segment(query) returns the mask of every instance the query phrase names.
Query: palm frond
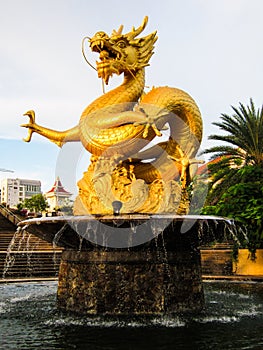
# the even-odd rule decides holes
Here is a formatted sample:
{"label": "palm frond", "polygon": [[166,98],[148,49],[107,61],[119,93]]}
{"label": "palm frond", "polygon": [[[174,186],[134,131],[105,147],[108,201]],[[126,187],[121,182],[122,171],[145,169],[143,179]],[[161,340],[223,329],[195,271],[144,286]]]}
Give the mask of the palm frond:
{"label": "palm frond", "polygon": [[221,149],[212,148],[206,149],[203,153],[216,153],[212,156],[212,160],[219,156],[234,154],[239,155],[235,152],[235,148],[239,149],[239,154],[242,159],[244,159],[245,163],[251,162],[257,164],[263,162],[263,105],[260,109],[256,109],[252,99],[250,99],[250,105],[246,106],[240,103],[238,108],[231,106],[234,114],[230,116],[222,113],[220,122],[215,122],[212,124],[218,127],[223,131],[223,134],[212,135],[208,136],[210,140],[219,141],[223,143],[230,144],[232,145],[232,149],[228,147],[221,146]]}
{"label": "palm frond", "polygon": [[220,129],[222,133],[209,135],[209,139],[220,142],[219,146],[213,146],[202,151],[202,154],[211,154],[211,163],[208,168],[211,176],[211,187],[208,196],[208,200],[217,201],[230,186],[242,181],[242,172],[238,171],[248,165],[259,165],[263,167],[263,105],[260,109],[256,109],[253,100],[250,98],[250,103],[247,107],[240,102],[238,107],[231,106],[234,115],[221,114],[221,121],[212,123]]}

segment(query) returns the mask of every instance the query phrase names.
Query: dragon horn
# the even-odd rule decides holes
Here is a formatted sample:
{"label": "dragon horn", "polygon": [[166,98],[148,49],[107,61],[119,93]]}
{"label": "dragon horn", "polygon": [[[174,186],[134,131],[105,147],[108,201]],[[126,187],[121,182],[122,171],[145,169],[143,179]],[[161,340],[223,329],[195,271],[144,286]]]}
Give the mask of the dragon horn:
{"label": "dragon horn", "polygon": [[120,25],[119,29],[117,30],[119,31],[113,30],[112,35],[121,35],[122,34],[123,26],[124,25]]}
{"label": "dragon horn", "polygon": [[132,40],[142,32],[145,28],[147,24],[148,20],[148,16],[145,16],[141,25],[136,29],[133,27],[131,32],[127,34],[126,35],[128,39],[128,40]]}

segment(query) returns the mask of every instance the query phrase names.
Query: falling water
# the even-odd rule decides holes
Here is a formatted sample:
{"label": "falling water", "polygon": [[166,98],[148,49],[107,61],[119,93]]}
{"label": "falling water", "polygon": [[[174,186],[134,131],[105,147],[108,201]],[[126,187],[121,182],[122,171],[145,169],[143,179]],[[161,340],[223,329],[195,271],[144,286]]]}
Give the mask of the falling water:
{"label": "falling water", "polygon": [[[26,226],[22,228],[18,227],[10,242],[8,247],[4,265],[2,277],[3,279],[5,278],[8,271],[8,270],[12,268],[15,262],[15,254],[18,252],[26,252],[29,248],[28,238],[24,249],[21,249],[23,243],[24,243],[26,236]],[[28,253],[27,255],[27,259],[29,264],[30,264],[30,257]]]}
{"label": "falling water", "polygon": [[67,226],[66,222],[62,227],[54,236],[53,240],[52,244],[53,242],[53,247],[55,248],[57,247],[60,240],[63,234],[67,227]]}
{"label": "falling water", "polygon": [[[38,276],[39,261],[41,263],[43,256],[47,259],[47,254],[49,254],[49,250],[43,250],[39,249],[39,238],[35,236],[31,233],[27,231],[29,225],[25,225],[23,226],[19,226],[13,236],[8,246],[3,269],[2,278],[4,279],[17,278],[29,277]],[[61,250],[56,250],[54,244],[54,249],[50,251],[52,255],[50,258],[53,263],[53,270],[50,271],[52,276],[57,273],[57,269],[59,262],[57,254]],[[43,270],[45,270],[45,262],[43,259]],[[42,272],[39,274],[42,276]]]}

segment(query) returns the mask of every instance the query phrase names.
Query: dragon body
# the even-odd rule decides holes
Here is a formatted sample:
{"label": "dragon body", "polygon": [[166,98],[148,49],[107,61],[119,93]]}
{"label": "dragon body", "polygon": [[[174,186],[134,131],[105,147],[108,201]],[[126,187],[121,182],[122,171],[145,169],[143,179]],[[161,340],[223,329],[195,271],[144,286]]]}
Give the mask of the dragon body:
{"label": "dragon body", "polygon": [[[76,127],[62,132],[49,129],[35,123],[35,115],[33,111],[27,111],[30,122],[21,126],[28,128],[29,133],[25,141],[30,141],[34,131],[61,146],[66,142],[81,141],[85,149],[92,154],[91,163],[82,180],[78,181],[79,195],[75,202],[75,214],[97,213],[104,214],[112,211],[111,204],[115,199],[123,202],[123,212],[171,212],[186,213],[189,203],[186,190],[194,174],[198,162],[195,158],[202,138],[202,121],[200,112],[194,100],[185,92],[179,89],[167,87],[152,88],[148,93],[144,93],[145,85],[145,69],[153,53],[154,44],[157,39],[156,32],[150,34],[145,37],[136,38],[144,29],[148,20],[146,16],[142,25],[126,34],[122,34],[122,26],[110,36],[103,32],[97,32],[90,40],[91,51],[99,53],[100,59],[97,63],[98,77],[108,84],[110,77],[114,74],[124,74],[124,80],[121,85],[96,99],[84,110]],[[156,142],[165,128],[169,128],[169,137],[167,141]]]}

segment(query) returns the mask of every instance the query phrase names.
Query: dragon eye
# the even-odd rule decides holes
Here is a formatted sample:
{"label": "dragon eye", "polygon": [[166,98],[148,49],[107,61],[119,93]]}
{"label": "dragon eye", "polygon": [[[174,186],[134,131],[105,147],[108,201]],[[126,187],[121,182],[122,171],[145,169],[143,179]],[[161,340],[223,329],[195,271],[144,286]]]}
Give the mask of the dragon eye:
{"label": "dragon eye", "polygon": [[126,47],[126,43],[123,41],[119,41],[117,44],[117,46],[121,48],[125,48]]}

